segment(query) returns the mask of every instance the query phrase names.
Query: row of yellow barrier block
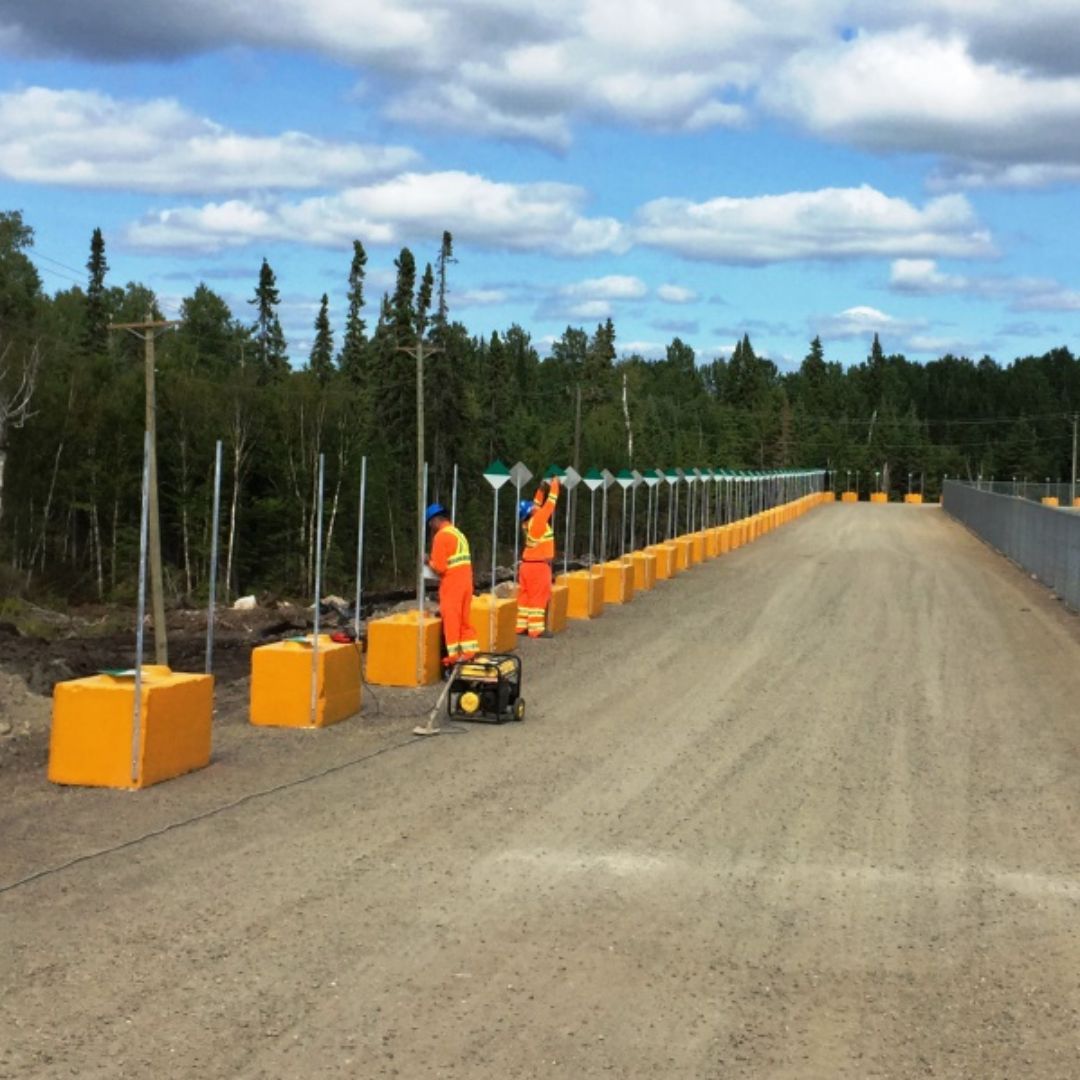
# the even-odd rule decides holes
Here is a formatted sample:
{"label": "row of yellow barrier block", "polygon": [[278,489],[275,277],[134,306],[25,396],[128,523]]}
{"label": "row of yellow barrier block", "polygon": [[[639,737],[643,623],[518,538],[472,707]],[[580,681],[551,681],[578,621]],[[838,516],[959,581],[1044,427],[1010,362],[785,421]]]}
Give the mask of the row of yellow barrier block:
{"label": "row of yellow barrier block", "polygon": [[[920,493],[906,493],[903,498],[903,503],[911,505],[922,505],[925,497]],[[872,492],[869,497],[869,502],[876,504],[883,504],[889,501],[888,494],[884,492]],[[841,501],[845,503],[856,503],[860,501],[859,495],[855,492],[842,492]]]}
{"label": "row of yellow barrier block", "polygon": [[[142,668],[139,738],[134,740],[134,671],[97,675],[56,684],[47,776],[53,783],[137,789],[204,767],[210,760],[214,681],[211,675],[175,673],[166,667],[146,665]],[[552,633],[563,633],[571,621],[595,619],[610,605],[628,604],[638,594],[707,560],[729,553],[834,498],[832,493],[817,493],[735,522],[680,536],[589,568],[564,574],[555,579],[547,622]],[[361,710],[362,650],[358,644],[338,643],[321,634],[316,658],[310,637],[272,643],[253,649],[249,720],[255,726],[323,728],[354,715]],[[435,683],[441,674],[441,626],[439,618],[414,611],[372,620],[368,625],[365,678],[372,685],[415,686]],[[483,594],[473,598],[472,617],[482,651],[505,652],[516,647],[517,599]]]}

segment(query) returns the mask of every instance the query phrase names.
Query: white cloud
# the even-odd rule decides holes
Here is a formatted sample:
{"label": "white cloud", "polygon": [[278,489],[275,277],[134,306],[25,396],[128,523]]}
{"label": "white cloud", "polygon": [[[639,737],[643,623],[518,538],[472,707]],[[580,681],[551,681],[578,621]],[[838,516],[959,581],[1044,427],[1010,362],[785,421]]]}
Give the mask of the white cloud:
{"label": "white cloud", "polygon": [[758,264],[798,259],[841,259],[877,257],[948,255],[969,257],[990,255],[995,251],[990,236],[963,195],[949,195],[930,200],[920,209],[903,199],[890,197],[866,185],[856,188],[829,188],[813,191],[751,197],[722,197],[699,203],[670,198],[657,199],[640,208],[632,233],[639,243],[675,252],[686,257],[740,264]]}
{"label": "white cloud", "polygon": [[453,306],[466,308],[496,305],[506,302],[509,298],[509,294],[506,290],[497,288],[474,288],[452,293]]}
{"label": "white cloud", "polygon": [[585,300],[571,305],[564,310],[570,316],[578,318],[601,319],[611,316],[613,309],[611,303],[606,300]]}
{"label": "white cloud", "polygon": [[935,153],[944,160],[936,179],[937,186],[1029,186],[1080,178],[1080,71],[1059,75],[1034,74],[1014,61],[973,57],[967,37],[958,29],[936,34],[921,24],[879,34],[863,33],[850,42],[833,42],[792,55],[775,78],[762,86],[761,99],[767,108],[800,122],[815,133],[877,151]]}
{"label": "white cloud", "polygon": [[609,275],[603,277],[588,279],[563,286],[559,290],[562,296],[612,300],[639,299],[647,294],[647,287],[642,280],[633,276]]}
{"label": "white cloud", "polygon": [[969,279],[962,276],[943,273],[937,267],[936,261],[931,259],[902,259],[892,262],[889,285],[896,291],[927,295],[963,291],[968,287]]}
{"label": "white cloud", "polygon": [[998,275],[961,275],[942,273],[934,260],[897,260],[891,267],[890,286],[897,291],[917,295],[957,294],[986,299],[1008,299],[1014,311],[1080,311],[1080,290],[1071,289],[1050,278]]}
{"label": "white cloud", "polygon": [[618,349],[620,356],[638,355],[645,359],[662,359],[666,354],[667,344],[648,340],[633,340],[631,341],[618,343]]}
{"label": "white cloud", "polygon": [[662,130],[696,130],[744,123],[746,106],[738,99],[791,49],[812,42],[828,31],[837,0],[808,5],[802,0],[775,0],[766,12],[749,0],[524,0],[371,0],[359,5],[341,0],[265,0],[260,4],[189,0],[181,5],[139,5],[133,0],[95,0],[94,4],[54,6],[28,0],[9,0],[0,19],[0,42],[24,52],[72,54],[99,60],[175,57],[234,45],[314,52],[378,77],[388,94],[388,114],[407,122],[565,146],[573,120],[614,120]]}
{"label": "white cloud", "polygon": [[619,251],[625,245],[622,226],[612,218],[583,216],[580,209],[585,197],[581,189],[560,183],[505,184],[470,173],[451,171],[425,174],[409,173],[375,184],[348,188],[334,194],[291,201],[280,199],[234,200],[195,207],[182,207],[151,213],[127,229],[127,241],[135,247],[189,252],[214,251],[260,242],[290,242],[329,247],[344,247],[356,236],[371,244],[397,244],[413,238],[435,238],[448,228],[458,242],[496,250],[541,251],[558,255],[578,256]]}
{"label": "white cloud", "polygon": [[124,101],[93,91],[30,88],[0,94],[0,177],[17,181],[81,187],[176,193],[228,192],[263,188],[300,189],[347,183],[400,171],[417,161],[417,153],[405,147],[328,142],[293,130],[272,136],[246,136],[192,113],[172,99]]}
{"label": "white cloud", "polygon": [[870,306],[854,306],[835,315],[822,317],[815,321],[815,330],[822,337],[835,340],[869,337],[876,333],[881,334],[890,334],[896,337],[909,335],[925,325],[923,321],[901,320]]}
{"label": "white cloud", "polygon": [[663,302],[671,304],[685,304],[693,302],[698,299],[698,293],[689,288],[673,284],[663,284],[657,288],[657,296]]}

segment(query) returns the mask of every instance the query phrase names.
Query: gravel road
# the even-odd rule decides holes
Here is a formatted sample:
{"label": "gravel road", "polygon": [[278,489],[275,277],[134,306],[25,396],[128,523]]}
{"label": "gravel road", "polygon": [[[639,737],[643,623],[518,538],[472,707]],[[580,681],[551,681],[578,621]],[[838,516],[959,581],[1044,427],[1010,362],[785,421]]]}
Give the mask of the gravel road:
{"label": "gravel road", "polygon": [[424,694],[380,694],[381,713],[318,733],[247,730],[235,695],[222,701],[214,763],[204,772],[137,794],[51,789],[39,774],[16,774],[0,795],[0,884],[157,829],[158,835],[0,894],[0,1078],[463,1078],[578,1077],[737,1078],[1069,1078],[1080,1077],[1080,629],[1050,596],[932,507],[827,506],[749,547],[698,568],[552,641],[525,644],[527,722],[416,742],[407,735]]}

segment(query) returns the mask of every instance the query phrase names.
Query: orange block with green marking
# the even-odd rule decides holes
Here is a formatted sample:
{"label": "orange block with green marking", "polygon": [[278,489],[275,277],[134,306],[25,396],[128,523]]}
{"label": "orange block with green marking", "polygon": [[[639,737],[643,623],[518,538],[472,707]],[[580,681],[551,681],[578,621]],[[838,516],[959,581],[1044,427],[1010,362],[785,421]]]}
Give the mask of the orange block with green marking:
{"label": "orange block with green marking", "polygon": [[313,646],[310,635],[303,639],[271,643],[251,650],[252,665],[249,720],[255,726],[315,728],[337,723],[359,712],[361,704],[361,648],[353,643],[335,643],[326,635],[320,635],[318,651],[315,661],[315,707],[312,713]]}
{"label": "orange block with green marking", "polygon": [[47,779],[58,784],[130,789],[140,789],[206,766],[210,760],[214,681],[211,675],[174,673],[166,666],[146,665],[142,669],[140,734],[133,758],[135,684],[134,673],[113,675],[102,674],[55,684],[53,695],[53,708]]}

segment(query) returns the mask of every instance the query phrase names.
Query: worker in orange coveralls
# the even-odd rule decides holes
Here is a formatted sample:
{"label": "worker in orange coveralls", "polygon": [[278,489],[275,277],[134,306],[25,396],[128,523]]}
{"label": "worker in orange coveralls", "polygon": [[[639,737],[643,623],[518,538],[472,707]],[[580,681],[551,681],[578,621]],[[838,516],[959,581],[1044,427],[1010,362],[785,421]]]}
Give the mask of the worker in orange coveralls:
{"label": "worker in orange coveralls", "polygon": [[471,606],[474,586],[470,550],[466,537],[452,523],[444,507],[437,503],[429,506],[426,512],[426,521],[432,537],[431,554],[428,565],[439,577],[439,604],[447,655],[443,660],[444,667],[450,668],[462,660],[471,660],[479,650],[477,634],[471,623]]}
{"label": "worker in orange coveralls", "polygon": [[524,547],[518,573],[519,586],[518,601],[517,634],[527,634],[532,638],[549,638],[553,636],[546,626],[546,612],[552,592],[552,564],[555,557],[555,538],[552,520],[561,488],[557,477],[538,488],[533,501],[522,500],[518,509],[524,532]]}

